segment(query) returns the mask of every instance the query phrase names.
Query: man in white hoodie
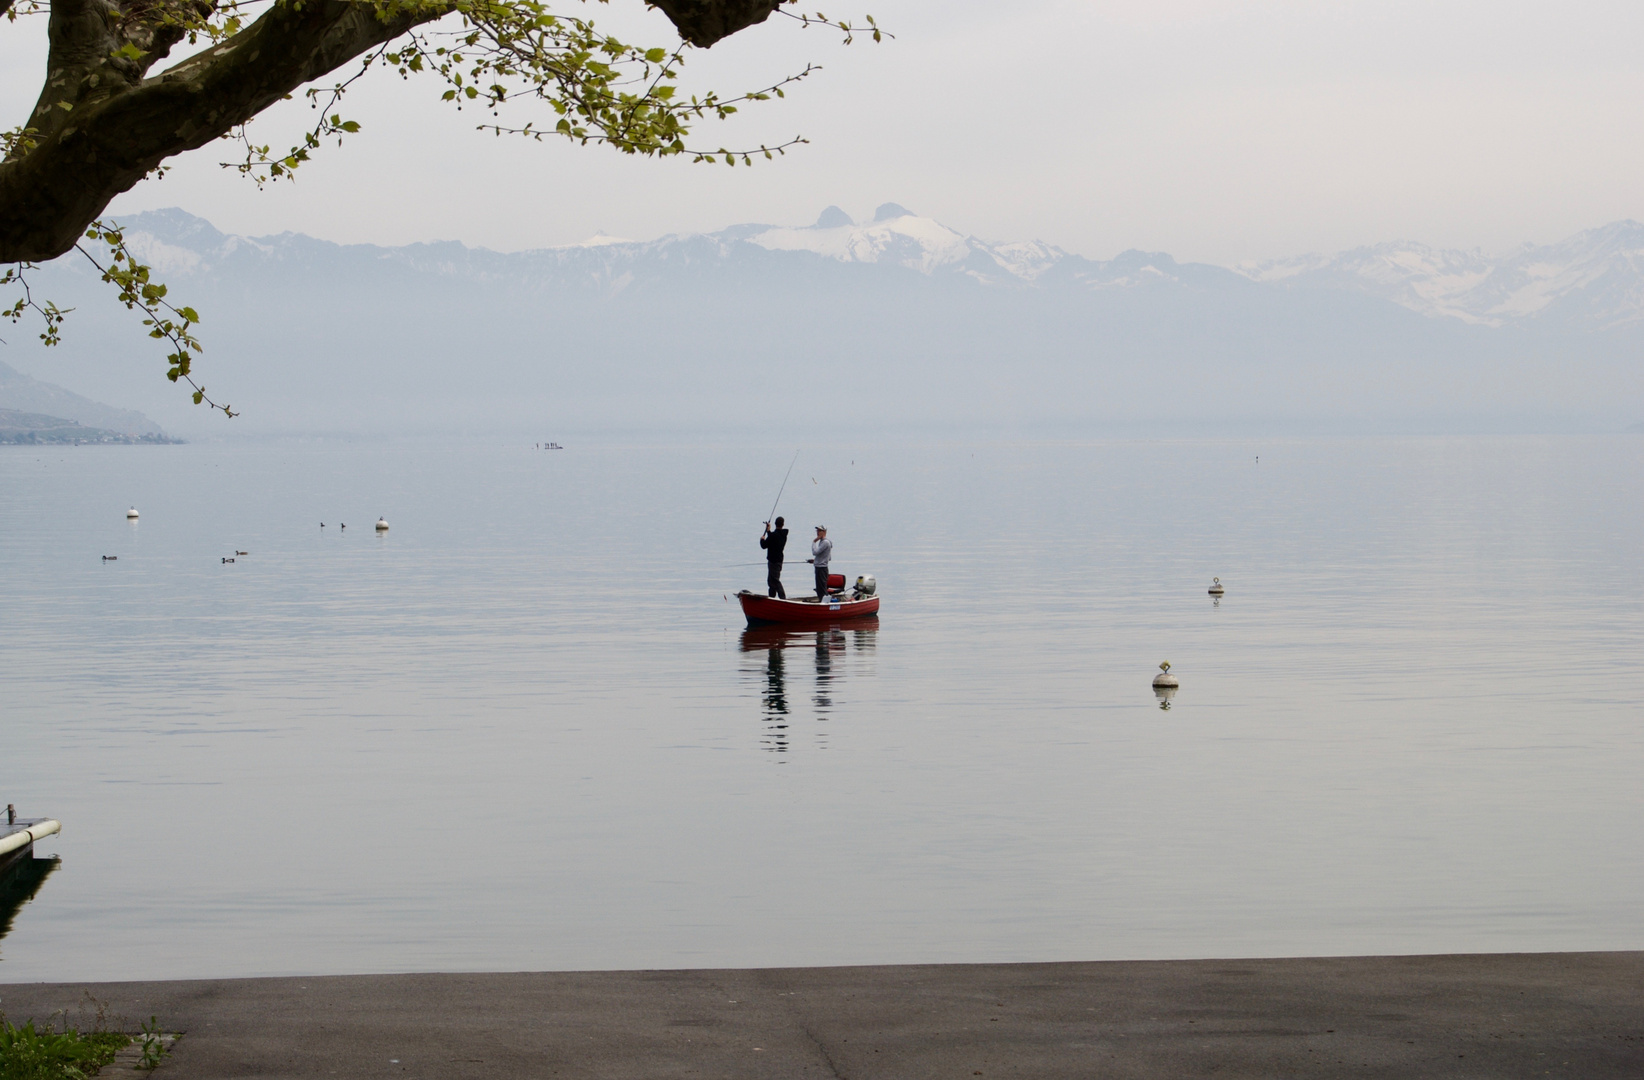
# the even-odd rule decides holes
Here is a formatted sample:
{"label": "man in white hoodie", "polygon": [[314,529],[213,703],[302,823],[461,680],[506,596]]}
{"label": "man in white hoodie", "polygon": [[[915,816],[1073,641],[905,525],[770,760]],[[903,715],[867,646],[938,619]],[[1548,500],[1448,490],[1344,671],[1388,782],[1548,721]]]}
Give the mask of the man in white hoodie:
{"label": "man in white hoodie", "polygon": [[823,526],[816,526],[816,538],[812,543],[813,558],[806,560],[814,564],[816,594],[818,603],[824,602],[827,594],[827,581],[829,574],[829,564],[833,547],[832,542],[827,537],[827,529]]}

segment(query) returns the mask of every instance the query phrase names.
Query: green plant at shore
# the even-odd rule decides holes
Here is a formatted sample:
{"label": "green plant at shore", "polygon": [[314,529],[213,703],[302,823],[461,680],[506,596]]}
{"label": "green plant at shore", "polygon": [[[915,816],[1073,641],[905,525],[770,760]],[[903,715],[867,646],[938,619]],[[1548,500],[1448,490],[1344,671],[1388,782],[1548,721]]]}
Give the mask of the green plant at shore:
{"label": "green plant at shore", "polygon": [[141,1045],[141,1058],[135,1067],[147,1071],[157,1068],[167,1050],[156,1017],[152,1016],[150,1021],[142,1025]]}
{"label": "green plant at shore", "polygon": [[0,1080],[84,1080],[113,1059],[116,1053],[132,1041],[130,1036],[117,1032],[95,1031],[83,1035],[74,1029],[56,1032],[50,1023],[38,1029],[32,1020],[17,1028],[0,1016]]}

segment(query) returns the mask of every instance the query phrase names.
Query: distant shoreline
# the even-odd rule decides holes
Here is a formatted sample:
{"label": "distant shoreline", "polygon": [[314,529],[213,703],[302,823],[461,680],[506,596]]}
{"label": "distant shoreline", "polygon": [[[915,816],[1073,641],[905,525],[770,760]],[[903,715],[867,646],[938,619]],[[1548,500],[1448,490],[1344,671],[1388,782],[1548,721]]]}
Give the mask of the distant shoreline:
{"label": "distant shoreline", "polygon": [[159,431],[133,433],[86,426],[74,420],[52,415],[0,408],[0,445],[79,445],[102,444],[181,444],[183,440],[170,437]]}
{"label": "distant shoreline", "polygon": [[187,440],[154,433],[134,435],[83,429],[71,432],[51,431],[0,431],[0,445],[34,446],[43,445],[183,445]]}

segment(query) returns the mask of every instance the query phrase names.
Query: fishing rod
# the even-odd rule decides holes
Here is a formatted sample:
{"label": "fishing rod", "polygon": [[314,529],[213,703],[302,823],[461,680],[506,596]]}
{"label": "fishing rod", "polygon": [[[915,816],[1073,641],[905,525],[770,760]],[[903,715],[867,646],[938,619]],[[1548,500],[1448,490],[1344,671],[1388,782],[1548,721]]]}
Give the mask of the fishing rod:
{"label": "fishing rod", "polygon": [[785,490],[786,483],[791,476],[792,469],[796,463],[799,452],[796,448],[794,459],[790,463],[790,467],[785,476],[771,511],[764,523],[768,529],[775,517],[775,511],[781,497]]}
{"label": "fishing rod", "polygon": [[[797,461],[799,452],[796,448],[795,455],[785,476],[769,516],[764,523],[767,529],[769,529],[775,516],[775,511],[782,495],[785,491],[786,484]],[[767,565],[763,562],[756,562],[733,564],[726,564],[719,568],[737,568],[751,566]]]}

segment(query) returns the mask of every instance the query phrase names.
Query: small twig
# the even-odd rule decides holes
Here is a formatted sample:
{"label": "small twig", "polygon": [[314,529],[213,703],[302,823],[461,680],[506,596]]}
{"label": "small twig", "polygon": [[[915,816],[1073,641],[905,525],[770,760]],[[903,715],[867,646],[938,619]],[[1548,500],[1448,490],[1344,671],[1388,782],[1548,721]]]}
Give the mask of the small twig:
{"label": "small twig", "polygon": [[38,269],[34,263],[19,263],[6,269],[0,276],[0,287],[15,283],[23,289],[23,296],[9,308],[0,309],[0,315],[10,319],[14,323],[19,322],[25,313],[31,310],[39,314],[46,326],[40,337],[45,346],[57,345],[61,339],[61,325],[66,315],[75,309],[61,309],[52,301],[39,302],[34,299],[24,271]]}
{"label": "small twig", "polygon": [[76,244],[76,249],[101,272],[103,281],[118,287],[120,300],[129,308],[142,310],[150,337],[169,341],[174,349],[167,357],[171,364],[166,377],[173,382],[184,381],[193,389],[194,404],[205,404],[231,418],[237,415],[229,406],[217,404],[191,376],[192,358],[202,352],[202,347],[190,330],[200,317],[190,306],[177,307],[165,299],[167,286],[150,281],[150,268],[136,260],[127,247],[120,230],[98,221],[87,230],[87,238],[103,241],[111,250],[112,260],[106,267],[82,245]]}
{"label": "small twig", "polygon": [[[310,150],[318,149],[323,139],[336,134],[340,145],[342,135],[357,133],[361,128],[360,124],[331,111],[342,99],[351,85],[366,74],[388,49],[387,43],[369,52],[355,74],[326,90],[311,88],[304,92],[312,108],[321,110],[321,118],[311,131],[305,133],[303,145],[292,147],[288,154],[280,158],[270,157],[270,145],[257,146],[250,141],[245,124],[237,125],[224,139],[238,139],[245,149],[245,160],[241,162],[220,162],[221,167],[237,169],[241,174],[250,177],[259,188],[274,180],[291,177],[300,165],[310,160]],[[330,94],[323,108],[319,103],[320,96]]]}
{"label": "small twig", "polygon": [[800,22],[806,28],[813,24],[825,26],[841,30],[845,35],[843,43],[847,45],[853,43],[855,33],[869,33],[873,41],[880,42],[886,37],[894,38],[894,35],[879,29],[872,15],[864,15],[865,25],[855,25],[843,20],[830,19],[820,12],[810,14],[790,12],[779,7],[774,12]]}

